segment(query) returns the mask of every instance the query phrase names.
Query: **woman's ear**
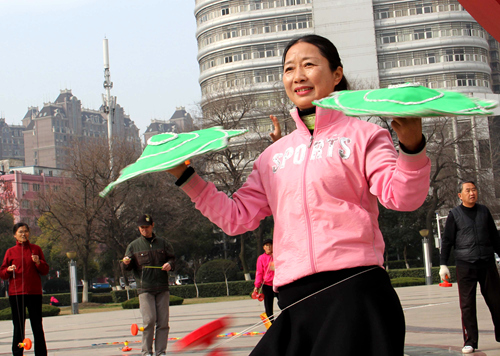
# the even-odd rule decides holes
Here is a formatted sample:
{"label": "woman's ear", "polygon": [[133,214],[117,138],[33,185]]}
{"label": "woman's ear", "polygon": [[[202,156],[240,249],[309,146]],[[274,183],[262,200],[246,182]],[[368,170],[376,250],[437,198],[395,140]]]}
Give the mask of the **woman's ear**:
{"label": "woman's ear", "polygon": [[339,84],[343,77],[343,68],[340,66],[337,67],[337,68],[332,74],[334,81],[335,86],[337,86]]}

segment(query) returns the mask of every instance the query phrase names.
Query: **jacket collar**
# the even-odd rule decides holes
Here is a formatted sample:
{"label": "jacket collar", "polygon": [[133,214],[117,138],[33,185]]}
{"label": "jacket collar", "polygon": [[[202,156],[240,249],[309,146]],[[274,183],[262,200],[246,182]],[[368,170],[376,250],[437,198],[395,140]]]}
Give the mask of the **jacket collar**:
{"label": "jacket collar", "polygon": [[[156,236],[154,232],[152,234],[151,242],[155,240],[156,238]],[[146,237],[144,237],[141,233],[141,236],[140,237],[146,241],[148,241]]]}
{"label": "jacket collar", "polygon": [[19,246],[28,248],[30,247],[30,243],[28,239],[27,241],[22,243],[16,240],[16,246]]}
{"label": "jacket collar", "polygon": [[[316,107],[315,131],[321,129],[341,120],[346,117],[342,112],[335,110]],[[298,113],[297,107],[296,107],[290,111],[290,113],[296,124],[298,131],[305,132],[310,135],[309,130],[305,125]]]}

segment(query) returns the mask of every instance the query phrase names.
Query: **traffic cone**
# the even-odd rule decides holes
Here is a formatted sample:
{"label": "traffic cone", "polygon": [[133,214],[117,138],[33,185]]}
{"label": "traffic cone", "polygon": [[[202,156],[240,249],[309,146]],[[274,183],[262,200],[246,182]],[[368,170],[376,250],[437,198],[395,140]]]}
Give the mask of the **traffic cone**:
{"label": "traffic cone", "polygon": [[452,283],[448,282],[448,280],[446,279],[440,283],[439,284],[440,287],[452,287]]}
{"label": "traffic cone", "polygon": [[265,312],[261,314],[260,313],[260,317],[264,324],[267,330],[268,329],[270,328],[272,324],[268,317],[266,313]]}

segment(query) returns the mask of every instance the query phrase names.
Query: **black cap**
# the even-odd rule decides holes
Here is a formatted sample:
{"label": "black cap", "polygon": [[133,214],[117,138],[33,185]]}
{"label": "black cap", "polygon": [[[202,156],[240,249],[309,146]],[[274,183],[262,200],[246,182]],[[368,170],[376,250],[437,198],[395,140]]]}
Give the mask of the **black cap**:
{"label": "black cap", "polygon": [[268,244],[268,243],[273,244],[273,240],[271,239],[266,239],[263,241],[263,245]]}
{"label": "black cap", "polygon": [[138,226],[148,226],[153,224],[153,219],[150,215],[146,214],[144,215],[142,215],[137,222]]}

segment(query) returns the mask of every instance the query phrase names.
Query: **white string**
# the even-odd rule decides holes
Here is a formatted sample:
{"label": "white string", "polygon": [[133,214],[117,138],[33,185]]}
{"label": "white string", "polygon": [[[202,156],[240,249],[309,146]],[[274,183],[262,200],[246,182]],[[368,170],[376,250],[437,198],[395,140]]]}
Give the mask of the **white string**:
{"label": "white string", "polygon": [[226,343],[230,342],[232,340],[241,336],[245,333],[258,327],[263,322],[268,321],[270,317],[276,317],[286,310],[307,299],[328,289],[346,281],[357,276],[362,274],[373,270],[381,267],[377,267],[373,267],[367,270],[365,270],[353,275],[333,284],[315,292],[295,302],[270,316],[269,315],[267,319],[257,323],[240,332],[235,334],[235,335],[228,339],[223,341],[215,346],[214,349],[219,347]]}

